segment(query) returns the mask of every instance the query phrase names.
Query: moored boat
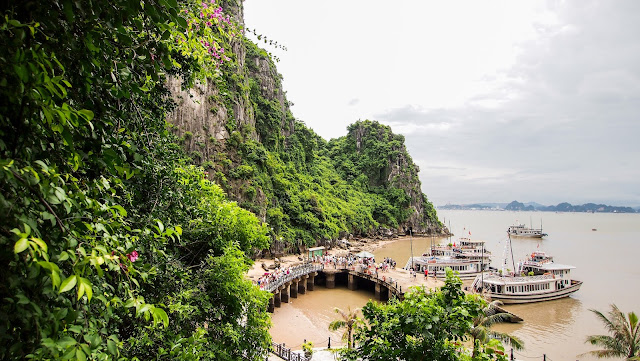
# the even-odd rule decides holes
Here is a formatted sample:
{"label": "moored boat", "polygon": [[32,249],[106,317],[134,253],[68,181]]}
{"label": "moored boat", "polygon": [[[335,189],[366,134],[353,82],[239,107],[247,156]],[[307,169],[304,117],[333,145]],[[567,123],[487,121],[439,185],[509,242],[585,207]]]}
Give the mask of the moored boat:
{"label": "moored boat", "polygon": [[424,273],[427,269],[428,275],[443,278],[446,276],[446,268],[451,268],[462,279],[472,279],[481,272],[490,270],[490,262],[491,252],[485,250],[485,241],[474,241],[466,237],[460,237],[456,243],[450,243],[446,245],[434,245],[426,252],[419,257],[410,257],[405,266],[405,270],[413,267],[417,272]]}
{"label": "moored boat", "polygon": [[570,273],[574,266],[555,263],[551,257],[542,252],[534,252],[529,259],[519,265],[518,270],[515,274],[508,272],[494,272],[477,276],[472,285],[474,292],[486,294],[492,299],[501,301],[505,304],[532,303],[557,299],[569,296],[580,289],[582,281],[572,279]]}
{"label": "moored boat", "polygon": [[481,261],[456,258],[448,256],[422,256],[420,257],[410,257],[405,266],[405,269],[409,269],[413,266],[416,272],[424,273],[426,269],[429,276],[434,276],[438,278],[446,278],[446,269],[450,268],[462,279],[472,279],[481,272],[483,265]]}
{"label": "moored boat", "polygon": [[508,228],[507,232],[509,235],[523,237],[537,238],[541,238],[548,235],[542,231],[542,227],[538,229],[528,227],[523,224],[516,224],[518,225],[513,225]]}

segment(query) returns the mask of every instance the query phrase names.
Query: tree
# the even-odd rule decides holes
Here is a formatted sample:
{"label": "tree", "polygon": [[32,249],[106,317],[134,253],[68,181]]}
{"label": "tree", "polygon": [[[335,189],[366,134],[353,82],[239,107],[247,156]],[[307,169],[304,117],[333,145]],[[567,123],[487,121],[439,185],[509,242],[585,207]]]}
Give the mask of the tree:
{"label": "tree", "polygon": [[[457,350],[459,342],[463,341],[472,327],[473,319],[479,315],[484,304],[482,299],[464,294],[461,288],[461,280],[448,268],[445,285],[440,290],[430,293],[421,288],[412,288],[402,301],[395,299],[386,304],[370,302],[365,305],[362,311],[366,325],[357,330],[355,335],[356,345],[353,350],[345,350],[343,353],[346,358],[352,360],[361,359],[372,360],[457,360],[461,357]],[[484,348],[473,358],[479,360],[495,349],[500,349],[499,341],[495,340],[498,344],[492,344],[485,355]]]}
{"label": "tree", "polygon": [[508,313],[499,311],[497,307],[501,305],[501,301],[496,300],[487,304],[482,310],[473,320],[473,324],[469,332],[472,338],[473,344],[473,355],[476,355],[476,341],[480,344],[485,344],[494,338],[511,345],[515,349],[521,350],[524,346],[522,340],[514,336],[489,329],[491,326],[497,323],[509,322],[512,316]]}
{"label": "tree", "polygon": [[150,359],[215,360],[262,359],[270,343],[268,332],[267,297],[244,278],[252,250],[268,247],[265,225],[253,215],[227,200],[221,189],[207,180],[203,170],[192,165],[167,128],[166,117],[175,105],[165,84],[168,76],[180,77],[188,87],[194,80],[212,76],[227,64],[228,51],[235,28],[223,14],[218,2],[189,1],[69,0],[36,1],[2,2],[0,24],[0,180],[0,278],[4,281],[0,293],[0,359]]}
{"label": "tree", "polygon": [[612,304],[608,317],[599,311],[592,309],[591,310],[604,325],[611,335],[592,335],[587,337],[586,342],[595,345],[602,347],[604,349],[591,351],[586,353],[602,358],[615,357],[624,357],[628,360],[640,359],[640,325],[638,321],[638,317],[633,311],[625,315],[615,304]]}
{"label": "tree", "polygon": [[347,348],[351,349],[353,345],[353,341],[352,336],[354,330],[357,326],[360,321],[358,314],[360,311],[359,307],[352,311],[349,307],[347,311],[335,307],[334,312],[339,313],[342,318],[337,320],[332,321],[329,325],[329,330],[336,331],[342,328],[345,328],[345,331],[342,337],[342,340],[347,342]]}

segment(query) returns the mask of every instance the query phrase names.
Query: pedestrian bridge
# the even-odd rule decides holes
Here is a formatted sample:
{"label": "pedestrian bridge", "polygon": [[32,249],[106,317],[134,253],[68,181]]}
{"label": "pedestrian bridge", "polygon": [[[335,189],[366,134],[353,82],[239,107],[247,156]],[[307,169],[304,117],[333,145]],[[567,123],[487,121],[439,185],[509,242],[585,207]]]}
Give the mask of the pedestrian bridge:
{"label": "pedestrian bridge", "polygon": [[335,288],[337,280],[344,282],[345,281],[349,290],[366,289],[373,289],[376,300],[385,301],[395,297],[401,299],[403,298],[402,286],[398,287],[398,283],[390,277],[370,272],[360,265],[334,264],[325,265],[316,263],[307,263],[289,269],[289,274],[282,276],[266,285],[263,289],[274,294],[269,302],[268,311],[272,312],[283,303],[288,303],[291,298],[297,298],[299,294],[304,294],[308,291],[313,291],[316,284],[322,284],[329,289]]}

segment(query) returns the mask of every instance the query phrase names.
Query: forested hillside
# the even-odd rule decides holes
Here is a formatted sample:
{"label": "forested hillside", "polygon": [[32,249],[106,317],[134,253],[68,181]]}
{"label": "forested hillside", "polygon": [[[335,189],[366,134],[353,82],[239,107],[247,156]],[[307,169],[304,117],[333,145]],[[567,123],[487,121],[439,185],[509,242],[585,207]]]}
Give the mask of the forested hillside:
{"label": "forested hillside", "polygon": [[[350,235],[369,236],[405,232],[410,228],[419,233],[442,233],[443,229],[430,202],[422,192],[418,172],[404,146],[404,137],[393,134],[390,128],[371,121],[358,122],[348,127],[348,135],[328,143],[292,114],[275,64],[267,52],[246,39],[232,47],[235,55],[232,66],[223,68],[221,76],[207,86],[186,91],[175,85],[171,87],[179,107],[169,116],[173,129],[195,162],[203,166],[211,179],[222,186],[230,198],[268,223],[273,241],[272,252],[296,252],[304,248]],[[242,19],[242,6],[235,9],[238,19]]]}
{"label": "forested hillside", "polygon": [[[417,171],[398,136],[376,122],[355,123],[346,137],[328,143],[292,116],[273,62],[265,52],[243,37],[242,4],[231,1],[200,1],[56,0],[3,2],[0,23],[0,277],[0,359],[172,359],[263,360],[269,341],[266,308],[268,296],[243,278],[253,256],[266,249],[290,251],[349,234],[373,234],[385,228],[401,231],[409,226],[417,230],[439,232],[441,228],[429,203],[419,189]],[[363,147],[354,146],[354,129],[364,129]],[[374,160],[370,152],[382,149],[390,152]],[[357,174],[375,164],[377,172]]]}

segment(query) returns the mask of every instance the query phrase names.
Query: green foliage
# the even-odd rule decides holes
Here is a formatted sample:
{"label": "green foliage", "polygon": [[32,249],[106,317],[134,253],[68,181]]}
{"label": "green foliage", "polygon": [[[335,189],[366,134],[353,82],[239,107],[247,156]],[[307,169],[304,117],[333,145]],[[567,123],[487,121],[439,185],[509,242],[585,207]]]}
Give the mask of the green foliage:
{"label": "green foliage", "polygon": [[604,325],[611,335],[594,335],[588,336],[586,342],[595,345],[602,347],[602,349],[588,352],[587,354],[593,355],[599,358],[610,358],[623,357],[629,360],[636,360],[640,359],[640,324],[638,316],[633,311],[625,315],[615,304],[612,304],[608,316],[597,310],[591,310]]}
{"label": "green foliage", "polygon": [[351,349],[353,345],[353,332],[362,324],[362,320],[359,316],[360,309],[358,308],[354,310],[349,309],[345,311],[335,307],[334,311],[339,314],[340,314],[341,318],[333,321],[329,324],[329,330],[334,331],[344,328],[345,330],[342,337],[343,342],[346,342],[347,346],[347,349]]}
{"label": "green foliage", "polygon": [[[269,344],[266,296],[243,278],[249,264],[248,255],[269,245],[266,228],[255,216],[227,200],[221,188],[207,181],[202,169],[192,166],[167,130],[165,119],[173,105],[164,86],[166,74],[180,75],[188,86],[193,79],[216,75],[219,66],[196,54],[199,35],[229,48],[234,26],[206,30],[199,14],[198,2],[161,1],[157,2],[105,1],[53,1],[45,2],[14,2],[3,7],[0,23],[0,155],[0,239],[3,286],[0,291],[0,358],[5,359],[218,359],[262,359]],[[176,34],[186,34],[188,45],[176,45]],[[200,21],[201,30],[184,33]]]}
{"label": "green foliage", "polygon": [[524,348],[524,342],[516,337],[508,334],[496,331],[490,329],[493,324],[500,323],[511,322],[512,318],[511,314],[499,310],[498,306],[503,304],[496,300],[487,304],[478,315],[474,318],[472,327],[469,332],[474,346],[473,351],[474,356],[480,348],[490,344],[494,340],[499,340],[509,345],[513,348],[519,350]]}
{"label": "green foliage", "polygon": [[[435,209],[418,187],[417,169],[405,149],[403,136],[393,134],[390,127],[382,125],[378,122],[366,120],[356,122],[348,127],[349,135],[331,140],[328,145],[328,152],[334,166],[343,177],[358,189],[364,189],[376,195],[376,206],[374,216],[381,223],[395,228],[407,221],[414,211],[411,205],[411,197],[408,189],[422,196],[417,201],[422,203],[425,212],[421,215],[422,223],[413,226],[441,225],[436,216]],[[391,177],[393,167],[401,167],[398,174]],[[417,187],[411,190],[410,186]]]}
{"label": "green foliage", "polygon": [[302,344],[302,349],[307,357],[308,357],[312,356],[313,352],[313,343],[312,341],[308,341]]}
{"label": "green foliage", "polygon": [[[344,350],[343,353],[347,359],[387,360],[391,359],[412,360],[472,360],[471,356],[460,352],[459,343],[464,340],[471,327],[473,318],[481,312],[483,301],[475,297],[465,295],[460,286],[462,281],[448,268],[445,286],[441,290],[430,293],[421,288],[414,288],[406,295],[403,301],[393,300],[386,304],[370,302],[362,309],[366,325],[356,331],[356,348],[352,350]],[[488,359],[487,355],[495,355],[497,350],[505,351],[497,341],[480,350],[473,360]]]}

